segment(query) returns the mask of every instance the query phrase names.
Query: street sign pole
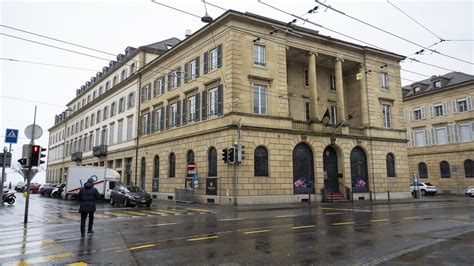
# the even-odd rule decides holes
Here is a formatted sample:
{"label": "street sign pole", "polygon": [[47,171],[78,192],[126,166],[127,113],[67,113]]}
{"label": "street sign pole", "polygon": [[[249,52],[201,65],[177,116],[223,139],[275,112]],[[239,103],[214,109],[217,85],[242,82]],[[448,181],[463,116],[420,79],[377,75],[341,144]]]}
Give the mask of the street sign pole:
{"label": "street sign pole", "polygon": [[5,181],[5,171],[7,155],[7,149],[8,148],[4,147],[3,152],[2,172],[1,181],[0,193],[0,197],[2,197],[2,198],[1,202],[3,206],[3,185]]}
{"label": "street sign pole", "polygon": [[[25,205],[24,224],[25,228],[27,226],[28,220],[29,200],[31,177],[31,170],[32,166],[30,165],[28,166],[27,183],[26,198]],[[36,116],[37,107],[35,104],[34,118],[32,130],[32,136],[30,144],[33,145],[34,145],[35,134],[35,130]]]}

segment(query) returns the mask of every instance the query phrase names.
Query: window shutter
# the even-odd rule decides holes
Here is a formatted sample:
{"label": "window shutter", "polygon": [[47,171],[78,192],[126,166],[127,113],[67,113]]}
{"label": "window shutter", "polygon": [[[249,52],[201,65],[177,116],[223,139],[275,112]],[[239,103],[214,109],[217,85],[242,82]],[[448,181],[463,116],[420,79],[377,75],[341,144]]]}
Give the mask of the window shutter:
{"label": "window shutter", "polygon": [[[151,98],[151,84],[150,82],[147,86],[147,100],[150,100]],[[125,101],[124,99],[124,103],[125,105]]]}
{"label": "window shutter", "polygon": [[455,113],[457,113],[457,102],[455,99],[451,101],[452,108],[452,112]]}
{"label": "window shutter", "polygon": [[412,139],[411,132],[407,132],[408,142],[408,147],[412,147]]}
{"label": "window shutter", "polygon": [[203,73],[206,74],[208,73],[208,68],[209,58],[207,50],[203,55],[203,61],[204,59],[203,65],[203,69],[204,67]]}
{"label": "window shutter", "polygon": [[471,111],[472,109],[472,100],[471,96],[467,96],[466,98],[467,104],[467,111]]}
{"label": "window shutter", "polygon": [[200,76],[200,58],[199,56],[195,58],[196,62],[196,78]]}
{"label": "window shutter", "polygon": [[170,111],[170,107],[168,104],[166,107],[166,129],[169,129],[169,123]]}
{"label": "window shutter", "polygon": [[409,112],[409,121],[413,121],[413,111],[410,107]]}
{"label": "window shutter", "polygon": [[434,117],[434,113],[433,106],[432,104],[430,105],[429,106],[429,110],[430,118],[433,118]]}
{"label": "window shutter", "polygon": [[410,134],[412,142],[412,145],[410,146],[414,147],[416,143],[415,142],[415,136],[413,131],[411,131]]}
{"label": "window shutter", "polygon": [[188,77],[190,77],[189,68],[189,63],[185,63],[184,68],[184,83],[187,83],[188,81]]}
{"label": "window shutter", "polygon": [[202,110],[201,115],[202,113],[202,119],[203,121],[207,119],[207,90],[206,90],[202,92]]}
{"label": "window shutter", "polygon": [[217,106],[217,113],[218,115],[222,115],[223,113],[223,85],[221,84],[219,85],[218,86],[218,91],[217,95],[218,99]]}
{"label": "window shutter", "polygon": [[455,142],[459,142],[459,127],[458,125],[454,125],[454,140]]}
{"label": "window shutter", "polygon": [[187,117],[186,112],[187,110],[186,99],[187,98],[183,99],[182,104],[182,124],[183,126],[186,125],[186,119]]}
{"label": "window shutter", "polygon": [[451,127],[452,126],[446,125],[447,137],[447,142],[450,143],[452,142],[452,138]]}
{"label": "window shutter", "polygon": [[448,113],[448,106],[447,102],[443,102],[442,104],[443,108],[443,115],[447,115]]}
{"label": "window shutter", "polygon": [[165,114],[165,110],[163,106],[161,109],[160,127],[161,131],[164,131],[165,128],[164,127]]}
{"label": "window shutter", "polygon": [[196,122],[200,120],[200,95],[198,92],[195,97],[196,97],[195,100],[195,120]]}
{"label": "window shutter", "polygon": [[431,141],[432,145],[435,145],[436,143],[436,133],[435,128],[431,128]]}
{"label": "window shutter", "polygon": [[222,65],[222,44],[221,44],[217,46],[217,66],[219,69]]}
{"label": "window shutter", "polygon": [[383,84],[384,86],[383,81],[383,72],[380,72],[379,77],[380,88],[383,88]]}
{"label": "window shutter", "polygon": [[181,103],[181,102],[178,98],[177,105],[177,110],[176,121],[177,119],[176,124],[176,126],[179,127],[180,125],[181,109],[180,107]]}
{"label": "window shutter", "polygon": [[421,109],[421,119],[425,119],[425,107],[423,106],[419,109]]}
{"label": "window shutter", "polygon": [[172,89],[172,72],[169,72],[168,75],[167,80],[168,78],[167,83],[167,89],[168,91]]}
{"label": "window shutter", "polygon": [[158,95],[159,91],[159,89],[157,85],[158,85],[158,79],[155,79],[153,83],[153,96],[156,97]]}
{"label": "window shutter", "polygon": [[177,70],[176,74],[177,76],[177,82],[176,87],[179,87],[181,84],[181,67],[178,67]]}
{"label": "window shutter", "polygon": [[155,124],[156,116],[156,112],[154,109],[151,113],[151,133],[154,133],[156,130],[155,131],[156,127],[156,122]]}
{"label": "window shutter", "polygon": [[429,145],[429,136],[428,129],[424,129],[425,143],[425,145]]}

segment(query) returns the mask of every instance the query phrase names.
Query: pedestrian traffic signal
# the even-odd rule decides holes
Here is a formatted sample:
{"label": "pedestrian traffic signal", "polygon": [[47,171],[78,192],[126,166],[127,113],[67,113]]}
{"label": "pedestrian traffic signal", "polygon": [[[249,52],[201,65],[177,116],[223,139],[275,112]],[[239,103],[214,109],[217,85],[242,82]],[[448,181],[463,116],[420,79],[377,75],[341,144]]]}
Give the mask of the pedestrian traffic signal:
{"label": "pedestrian traffic signal", "polygon": [[237,162],[240,163],[245,159],[245,149],[244,151],[245,146],[240,144],[238,145],[237,146]]}
{"label": "pedestrian traffic signal", "polygon": [[18,160],[18,163],[22,166],[27,166],[28,164],[28,159],[26,158],[22,158]]}
{"label": "pedestrian traffic signal", "polygon": [[228,149],[223,149],[222,152],[222,159],[224,162],[225,163],[229,162],[228,161]]}
{"label": "pedestrian traffic signal", "polygon": [[235,155],[236,155],[235,151],[235,147],[229,147],[228,150],[228,163],[231,164],[235,164],[235,159],[236,159]]}
{"label": "pedestrian traffic signal", "polygon": [[28,166],[39,166],[44,163],[46,162],[42,160],[40,159],[46,157],[46,155],[41,152],[43,152],[47,150],[38,145],[32,145],[31,148],[31,154]]}

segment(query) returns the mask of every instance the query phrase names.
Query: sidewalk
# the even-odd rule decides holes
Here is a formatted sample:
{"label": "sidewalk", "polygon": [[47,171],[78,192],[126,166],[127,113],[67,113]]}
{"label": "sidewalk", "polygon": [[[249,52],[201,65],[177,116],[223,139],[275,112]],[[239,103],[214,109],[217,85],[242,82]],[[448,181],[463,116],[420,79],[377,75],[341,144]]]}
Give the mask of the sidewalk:
{"label": "sidewalk", "polygon": [[390,201],[384,200],[378,200],[370,202],[370,200],[347,202],[325,202],[315,201],[311,202],[311,205],[306,202],[304,203],[278,204],[256,205],[241,205],[235,206],[211,204],[199,203],[177,203],[173,201],[169,201],[163,200],[154,202],[153,206],[166,207],[183,207],[205,209],[210,210],[233,211],[240,212],[251,211],[268,210],[305,209],[317,207],[353,207],[351,206],[357,207],[379,205],[406,204],[424,204],[438,202],[453,202],[465,200],[470,200],[463,196],[430,196],[417,199],[412,198],[404,199],[395,199]]}

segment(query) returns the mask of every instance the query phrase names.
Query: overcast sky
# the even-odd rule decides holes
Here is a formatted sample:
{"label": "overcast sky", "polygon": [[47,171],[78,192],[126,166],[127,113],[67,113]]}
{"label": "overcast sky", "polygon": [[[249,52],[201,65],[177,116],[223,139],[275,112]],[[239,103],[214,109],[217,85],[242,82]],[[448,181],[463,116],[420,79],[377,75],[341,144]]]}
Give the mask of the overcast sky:
{"label": "overcast sky", "polygon": [[[186,28],[194,32],[204,25],[199,19],[156,4],[148,0],[110,1],[103,0],[87,1],[12,1],[0,0],[0,33],[35,41],[109,59],[116,59],[110,55],[99,53],[17,31],[4,27],[9,26],[115,54],[122,53],[127,46],[137,47],[172,37],[183,39]],[[80,55],[6,36],[0,35],[0,57],[5,58],[86,69],[82,70],[0,60],[0,104],[1,108],[0,139],[3,143],[6,128],[20,129],[20,138],[18,144],[13,145],[13,159],[15,163],[21,156],[21,146],[29,141],[24,135],[24,128],[33,122],[34,105],[38,105],[37,122],[44,130],[44,134],[36,143],[47,148],[49,136],[47,130],[54,124],[54,115],[64,111],[66,103],[73,99],[76,90],[106,65],[107,61]],[[326,0],[325,3],[350,15],[424,46],[429,46],[439,41],[438,37],[448,40],[472,40],[468,41],[446,41],[431,47],[437,51],[470,62],[474,62],[474,1],[390,1],[428,29],[422,27],[396,9],[386,1],[344,1]],[[422,48],[381,32],[320,6],[317,14],[305,15],[304,17],[327,28],[343,33],[402,55],[411,55]],[[446,70],[407,60],[401,64],[402,69],[416,72],[427,76],[444,74],[452,70],[474,74],[474,65],[429,52],[414,57],[426,63],[446,68]],[[209,2],[228,9],[251,12],[286,22],[292,21],[293,17],[281,13],[253,0],[210,0]],[[277,0],[264,0],[269,4],[297,15],[301,15],[318,5],[312,0],[287,1]],[[203,2],[199,0],[157,0],[200,16],[205,13]],[[321,34],[353,42],[355,41],[299,20],[297,25],[319,30]],[[413,80],[423,80],[425,76],[402,71],[402,84],[409,84]],[[225,11],[208,5],[208,14],[215,18]],[[22,178],[8,170],[8,181],[15,183]],[[45,170],[36,176],[34,181],[43,183],[45,179]]]}

